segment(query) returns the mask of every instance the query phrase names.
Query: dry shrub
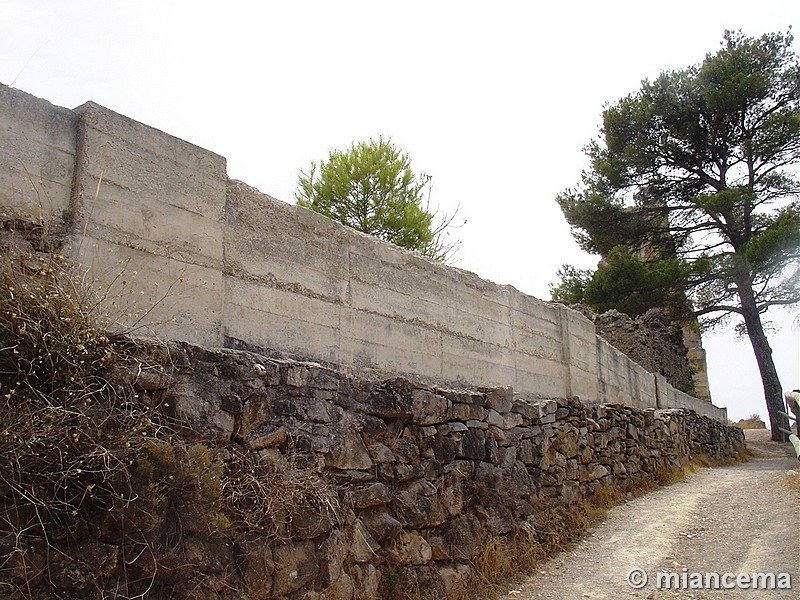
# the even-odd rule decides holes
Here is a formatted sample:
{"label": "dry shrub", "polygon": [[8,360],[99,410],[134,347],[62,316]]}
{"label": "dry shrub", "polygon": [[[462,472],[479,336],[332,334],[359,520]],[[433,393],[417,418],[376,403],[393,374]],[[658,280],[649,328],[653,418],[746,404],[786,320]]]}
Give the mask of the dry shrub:
{"label": "dry shrub", "polygon": [[490,538],[481,551],[472,561],[472,579],[468,588],[455,596],[459,600],[465,600],[477,597],[493,597],[502,593],[507,587],[509,581],[520,574],[533,572],[538,564],[575,543],[606,511],[588,500],[567,505],[557,502],[541,500],[535,504],[535,518],[529,518],[522,522],[511,535]]}
{"label": "dry shrub", "polygon": [[132,342],[102,316],[101,306],[113,305],[113,299],[95,297],[83,277],[77,276],[63,257],[22,245],[22,250],[6,246],[0,253],[0,448],[4,460],[0,464],[0,596],[10,598],[154,598],[243,597],[234,565],[209,557],[257,541],[261,544],[287,539],[298,527],[331,527],[340,521],[342,512],[335,488],[279,453],[264,458],[235,446],[220,447],[181,437],[157,401],[141,396],[119,374],[136,367],[158,369],[160,364],[143,364]]}
{"label": "dry shrub", "polygon": [[798,500],[800,501],[800,469],[795,469],[787,472],[784,476],[784,483],[787,488],[796,492],[798,496]]}
{"label": "dry shrub", "polygon": [[[4,459],[0,464],[0,578],[5,591],[26,595],[29,584],[14,571],[15,558],[28,544],[43,541],[47,557],[57,555],[56,548],[83,540],[103,515],[129,507],[135,499],[128,467],[150,442],[167,434],[153,408],[138,402],[134,392],[110,376],[114,367],[127,359],[127,344],[97,317],[98,301],[59,254],[36,252],[29,243],[4,246],[0,258],[0,447]],[[44,566],[52,579],[49,563]]]}
{"label": "dry shrub", "polygon": [[706,468],[716,466],[720,464],[719,461],[716,461],[704,454],[700,454],[693,457],[689,464],[683,469],[690,473],[695,471],[701,468]]}
{"label": "dry shrub", "polygon": [[511,550],[511,541],[501,535],[489,539],[481,551],[472,561],[473,572],[476,584],[484,589],[499,581],[506,579],[517,571],[513,558],[513,554]]}
{"label": "dry shrub", "polygon": [[232,456],[228,462],[222,490],[226,511],[233,525],[249,539],[255,537],[262,543],[290,540],[292,529],[311,527],[326,531],[342,522],[344,513],[339,496],[335,488],[312,471],[299,467],[291,454],[286,455],[276,452],[260,457],[252,453],[245,453],[231,448]]}
{"label": "dry shrub", "polygon": [[590,500],[592,505],[602,509],[606,509],[618,504],[619,504],[623,497],[622,493],[618,488],[605,484],[601,484],[595,488]]}
{"label": "dry shrub", "polygon": [[140,500],[138,509],[157,518],[156,525],[162,540],[180,540],[187,529],[207,537],[224,532],[230,528],[230,520],[222,511],[223,506],[222,491],[225,472],[224,453],[217,449],[199,443],[189,444],[176,439],[171,441],[149,440],[133,464],[134,491]]}
{"label": "dry shrub", "polygon": [[730,425],[743,429],[766,429],[766,425],[758,413],[753,413],[745,419],[741,419],[737,422],[729,422],[729,426]]}
{"label": "dry shrub", "polygon": [[[53,524],[73,528],[87,505],[106,510],[126,499],[126,471],[132,456],[160,431],[148,407],[135,403],[131,393],[109,379],[110,369],[124,357],[124,346],[99,323],[93,311],[94,303],[67,270],[64,258],[54,255],[35,255],[6,249],[0,257],[0,411],[0,451],[6,460],[0,463],[0,487],[6,500],[10,497],[31,506],[36,517],[23,526],[42,529]],[[20,526],[6,513],[5,522],[13,528]]]}

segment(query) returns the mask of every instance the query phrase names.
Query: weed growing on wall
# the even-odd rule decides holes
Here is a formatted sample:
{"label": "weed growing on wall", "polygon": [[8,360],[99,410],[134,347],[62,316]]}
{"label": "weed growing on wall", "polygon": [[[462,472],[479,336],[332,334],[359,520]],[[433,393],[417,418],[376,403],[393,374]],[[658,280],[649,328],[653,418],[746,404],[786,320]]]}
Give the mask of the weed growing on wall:
{"label": "weed growing on wall", "polygon": [[298,533],[305,537],[313,537],[342,523],[344,518],[344,512],[339,496],[334,488],[312,471],[298,466],[291,452],[286,455],[277,452],[269,456],[255,459],[253,454],[241,452],[231,447],[232,459],[228,464],[224,493],[226,512],[232,523],[248,540],[258,539],[259,543],[286,542]]}

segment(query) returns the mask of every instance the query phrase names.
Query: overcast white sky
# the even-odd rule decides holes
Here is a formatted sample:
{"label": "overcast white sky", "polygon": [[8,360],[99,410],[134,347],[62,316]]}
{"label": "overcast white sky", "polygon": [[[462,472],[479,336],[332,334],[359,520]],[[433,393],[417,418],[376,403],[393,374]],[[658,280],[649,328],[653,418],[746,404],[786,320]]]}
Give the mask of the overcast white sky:
{"label": "overcast white sky", "polygon": [[[1,0],[0,5],[0,81],[71,109],[90,100],[227,157],[229,175],[291,203],[299,170],[336,148],[379,135],[389,136],[411,155],[415,169],[433,175],[432,204],[448,212],[459,206],[467,224],[456,233],[464,242],[455,265],[546,300],[561,263],[594,268],[597,258],[579,251],[554,200],[558,192],[577,183],[586,164],[581,148],[597,133],[602,106],[638,89],[642,79],[702,61],[705,54],[718,48],[724,29],[740,29],[752,36],[797,25],[800,9],[798,1],[584,2],[537,3],[531,2],[288,0],[279,1],[122,0]],[[714,403],[729,407],[729,416],[737,419],[755,412],[767,417],[760,381],[750,343],[724,331],[705,336]],[[794,313],[775,313],[782,330],[770,336],[784,389],[800,388],[800,333]]]}

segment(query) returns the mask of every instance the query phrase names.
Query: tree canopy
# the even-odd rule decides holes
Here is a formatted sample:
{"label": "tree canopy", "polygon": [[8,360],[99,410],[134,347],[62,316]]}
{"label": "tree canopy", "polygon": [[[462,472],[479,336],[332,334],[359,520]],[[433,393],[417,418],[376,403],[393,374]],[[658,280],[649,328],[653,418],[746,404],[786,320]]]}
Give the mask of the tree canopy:
{"label": "tree canopy", "polygon": [[685,299],[678,291],[686,276],[685,265],[676,259],[667,259],[650,262],[645,261],[634,255],[625,246],[614,246],[589,280],[584,291],[584,303],[601,313],[611,309],[616,309],[633,317],[641,315],[651,308],[657,307],[665,309],[668,315],[677,321],[686,316],[684,312]]}
{"label": "tree canopy", "polygon": [[800,302],[800,184],[796,173],[800,158],[800,62],[792,50],[792,33],[770,33],[754,39],[739,32],[726,31],[719,51],[708,54],[700,65],[663,73],[653,81],[643,80],[641,89],[604,109],[600,136],[585,148],[591,163],[578,188],[565,191],[556,198],[582,249],[606,255],[621,245],[650,265],[672,260],[675,289],[690,298],[694,314],[710,326],[732,316],[739,316],[751,341],[761,373],[774,434],[782,420],[776,415],[782,403],[780,386],[761,318],[773,306],[793,306]]}
{"label": "tree canopy", "polygon": [[389,140],[381,137],[376,140],[354,143],[346,151],[333,150],[326,161],[312,162],[308,170],[300,172],[296,197],[299,204],[360,231],[405,248],[415,250],[427,256],[444,262],[451,256],[458,243],[448,243],[446,230],[454,216],[438,215],[428,207],[431,176],[413,172],[408,154],[397,147]]}
{"label": "tree canopy", "polygon": [[687,266],[684,262],[674,259],[647,261],[634,254],[625,246],[619,245],[612,248],[594,271],[587,269],[578,269],[565,263],[558,271],[559,283],[550,286],[551,300],[568,304],[582,304],[599,313],[614,309],[635,318],[653,308],[662,308],[673,321],[681,323],[692,320],[686,297],[682,291],[687,275]]}

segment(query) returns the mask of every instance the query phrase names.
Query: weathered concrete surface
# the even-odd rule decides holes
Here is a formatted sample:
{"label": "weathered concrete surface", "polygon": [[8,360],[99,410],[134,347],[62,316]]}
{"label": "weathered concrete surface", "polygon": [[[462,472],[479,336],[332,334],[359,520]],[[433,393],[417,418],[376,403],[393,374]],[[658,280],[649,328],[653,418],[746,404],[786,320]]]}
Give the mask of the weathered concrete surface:
{"label": "weathered concrete surface", "polygon": [[[220,345],[223,302],[223,228],[226,197],[226,164],[224,158],[113,112],[93,103],[87,103],[77,109],[77,148],[70,219],[74,224],[69,250],[79,263],[89,268],[99,284],[114,282],[106,292],[109,297],[117,298],[125,323],[145,325],[149,331],[165,337],[193,339],[205,344]],[[144,316],[142,311],[155,304],[155,308]]]}
{"label": "weathered concrete surface", "polygon": [[725,422],[727,415],[726,410],[715,406],[711,403],[706,401],[698,401],[698,399],[691,396],[674,388],[667,383],[664,377],[656,374],[657,400],[658,408],[684,408],[695,410],[698,414],[716,419]]}
{"label": "weathered concrete surface", "polygon": [[55,106],[44,100],[36,99],[25,93],[6,86],[0,85],[0,178],[0,219],[19,218],[34,222],[45,222],[54,226],[61,225],[70,200],[73,175],[77,115],[73,111]]}
{"label": "weathered concrete surface", "polygon": [[651,401],[656,395],[654,376],[639,365],[632,361],[604,340],[598,337],[597,342],[598,366],[598,379],[601,383],[599,392],[602,399],[607,402],[617,402],[640,408],[652,406]]}
{"label": "weathered concrete surface", "polygon": [[500,286],[468,272],[436,263],[338,224],[308,210],[281,202],[227,177],[225,158],[89,102],[71,112],[0,84],[0,215],[35,222],[67,235],[66,251],[88,272],[109,311],[140,334],[216,346],[258,347],[333,364],[358,372],[405,375],[439,384],[509,385],[525,396],[536,398],[579,397],[584,401],[624,403],[635,407],[690,407],[723,420],[725,411],[657,385],[655,376],[597,338],[592,323],[576,311],[525,295],[510,286]]}

